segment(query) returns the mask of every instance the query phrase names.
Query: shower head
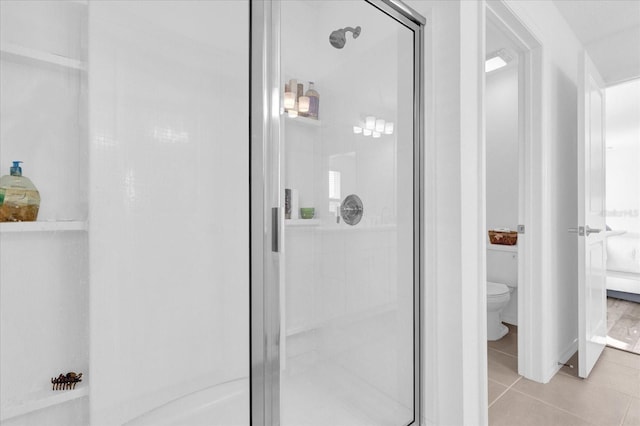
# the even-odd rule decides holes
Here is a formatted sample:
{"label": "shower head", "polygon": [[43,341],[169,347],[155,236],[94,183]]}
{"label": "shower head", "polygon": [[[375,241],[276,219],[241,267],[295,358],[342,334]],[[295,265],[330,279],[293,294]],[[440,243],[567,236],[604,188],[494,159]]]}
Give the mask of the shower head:
{"label": "shower head", "polygon": [[359,36],[362,28],[358,25],[355,29],[351,27],[344,27],[346,28],[336,30],[332,32],[329,39],[332,46],[338,49],[342,49],[346,42],[346,31],[352,31],[354,40]]}

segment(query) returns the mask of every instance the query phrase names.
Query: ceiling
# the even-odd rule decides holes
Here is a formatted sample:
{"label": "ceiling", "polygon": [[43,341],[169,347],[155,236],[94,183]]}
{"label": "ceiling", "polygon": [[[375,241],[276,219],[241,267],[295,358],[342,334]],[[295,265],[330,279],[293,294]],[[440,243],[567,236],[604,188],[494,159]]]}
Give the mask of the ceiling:
{"label": "ceiling", "polygon": [[578,38],[582,43],[607,84],[611,85],[634,78],[640,77],[640,0],[554,0],[555,4]]}

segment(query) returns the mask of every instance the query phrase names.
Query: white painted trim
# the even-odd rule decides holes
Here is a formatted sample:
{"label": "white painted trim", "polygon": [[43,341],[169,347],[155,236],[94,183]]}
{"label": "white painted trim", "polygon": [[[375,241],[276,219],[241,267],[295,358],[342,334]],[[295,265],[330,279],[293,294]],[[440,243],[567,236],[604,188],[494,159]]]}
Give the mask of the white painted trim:
{"label": "white painted trim", "polygon": [[[578,339],[576,339],[570,343],[564,350],[561,354],[559,360],[560,363],[567,363],[567,362],[578,350]],[[557,369],[556,367],[556,372],[559,371],[562,366],[558,364]]]}
{"label": "white painted trim", "polygon": [[424,253],[423,261],[424,269],[424,286],[422,294],[423,310],[423,334],[424,350],[422,354],[423,360],[422,416],[424,425],[435,425],[437,421],[439,404],[438,357],[437,345],[429,343],[438,341],[438,332],[441,328],[438,321],[438,276],[437,272],[438,258],[438,248],[436,236],[438,228],[437,215],[437,158],[435,112],[435,68],[433,38],[433,15],[426,14],[427,22],[424,29],[424,88],[425,114],[423,162],[424,166],[424,178],[423,182],[424,198],[424,215],[425,219],[423,229]]}
{"label": "white painted trim", "polygon": [[548,211],[545,196],[547,183],[543,166],[549,163],[541,160],[545,157],[544,141],[542,137],[543,121],[542,97],[543,67],[543,56],[541,39],[536,30],[525,24],[517,12],[504,0],[487,0],[487,17],[508,31],[522,51],[519,60],[519,86],[520,120],[522,124],[519,129],[520,174],[519,181],[519,223],[525,225],[526,234],[519,236],[518,253],[518,346],[519,350],[518,365],[518,373],[529,379],[540,382],[545,382],[543,372],[545,344],[543,336],[550,325],[544,313],[544,285],[534,285],[534,283],[549,283],[543,277],[545,273],[543,253],[549,253],[543,249],[544,239],[544,224],[549,224]]}
{"label": "white painted trim", "polygon": [[[488,425],[488,408],[486,402],[488,398],[487,353],[487,331],[486,288],[483,284],[486,280],[486,243],[485,124],[484,115],[485,13],[486,9],[483,2],[464,2],[460,3],[460,32],[461,44],[460,67],[460,145],[461,219],[461,264],[462,300],[462,334],[463,340],[462,367],[465,380],[463,388],[463,418],[463,424]],[[469,54],[463,45],[471,40],[475,40],[476,45],[472,51],[473,55]]]}

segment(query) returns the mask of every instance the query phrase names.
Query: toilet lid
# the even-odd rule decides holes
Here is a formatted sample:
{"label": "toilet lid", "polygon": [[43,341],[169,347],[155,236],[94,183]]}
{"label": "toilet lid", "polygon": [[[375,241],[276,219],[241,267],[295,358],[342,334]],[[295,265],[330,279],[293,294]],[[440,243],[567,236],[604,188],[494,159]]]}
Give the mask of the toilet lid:
{"label": "toilet lid", "polygon": [[497,296],[509,293],[509,289],[505,284],[499,283],[487,282],[487,295],[490,296]]}

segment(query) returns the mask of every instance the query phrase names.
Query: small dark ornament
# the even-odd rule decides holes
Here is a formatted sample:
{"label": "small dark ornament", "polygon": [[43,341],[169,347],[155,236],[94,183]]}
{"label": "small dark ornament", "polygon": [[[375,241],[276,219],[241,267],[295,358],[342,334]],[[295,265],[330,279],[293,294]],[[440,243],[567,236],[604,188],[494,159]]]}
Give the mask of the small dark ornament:
{"label": "small dark ornament", "polygon": [[65,375],[61,374],[56,378],[51,378],[51,382],[53,386],[51,390],[61,390],[74,389],[77,383],[82,381],[81,376],[82,378],[82,373],[69,372]]}

